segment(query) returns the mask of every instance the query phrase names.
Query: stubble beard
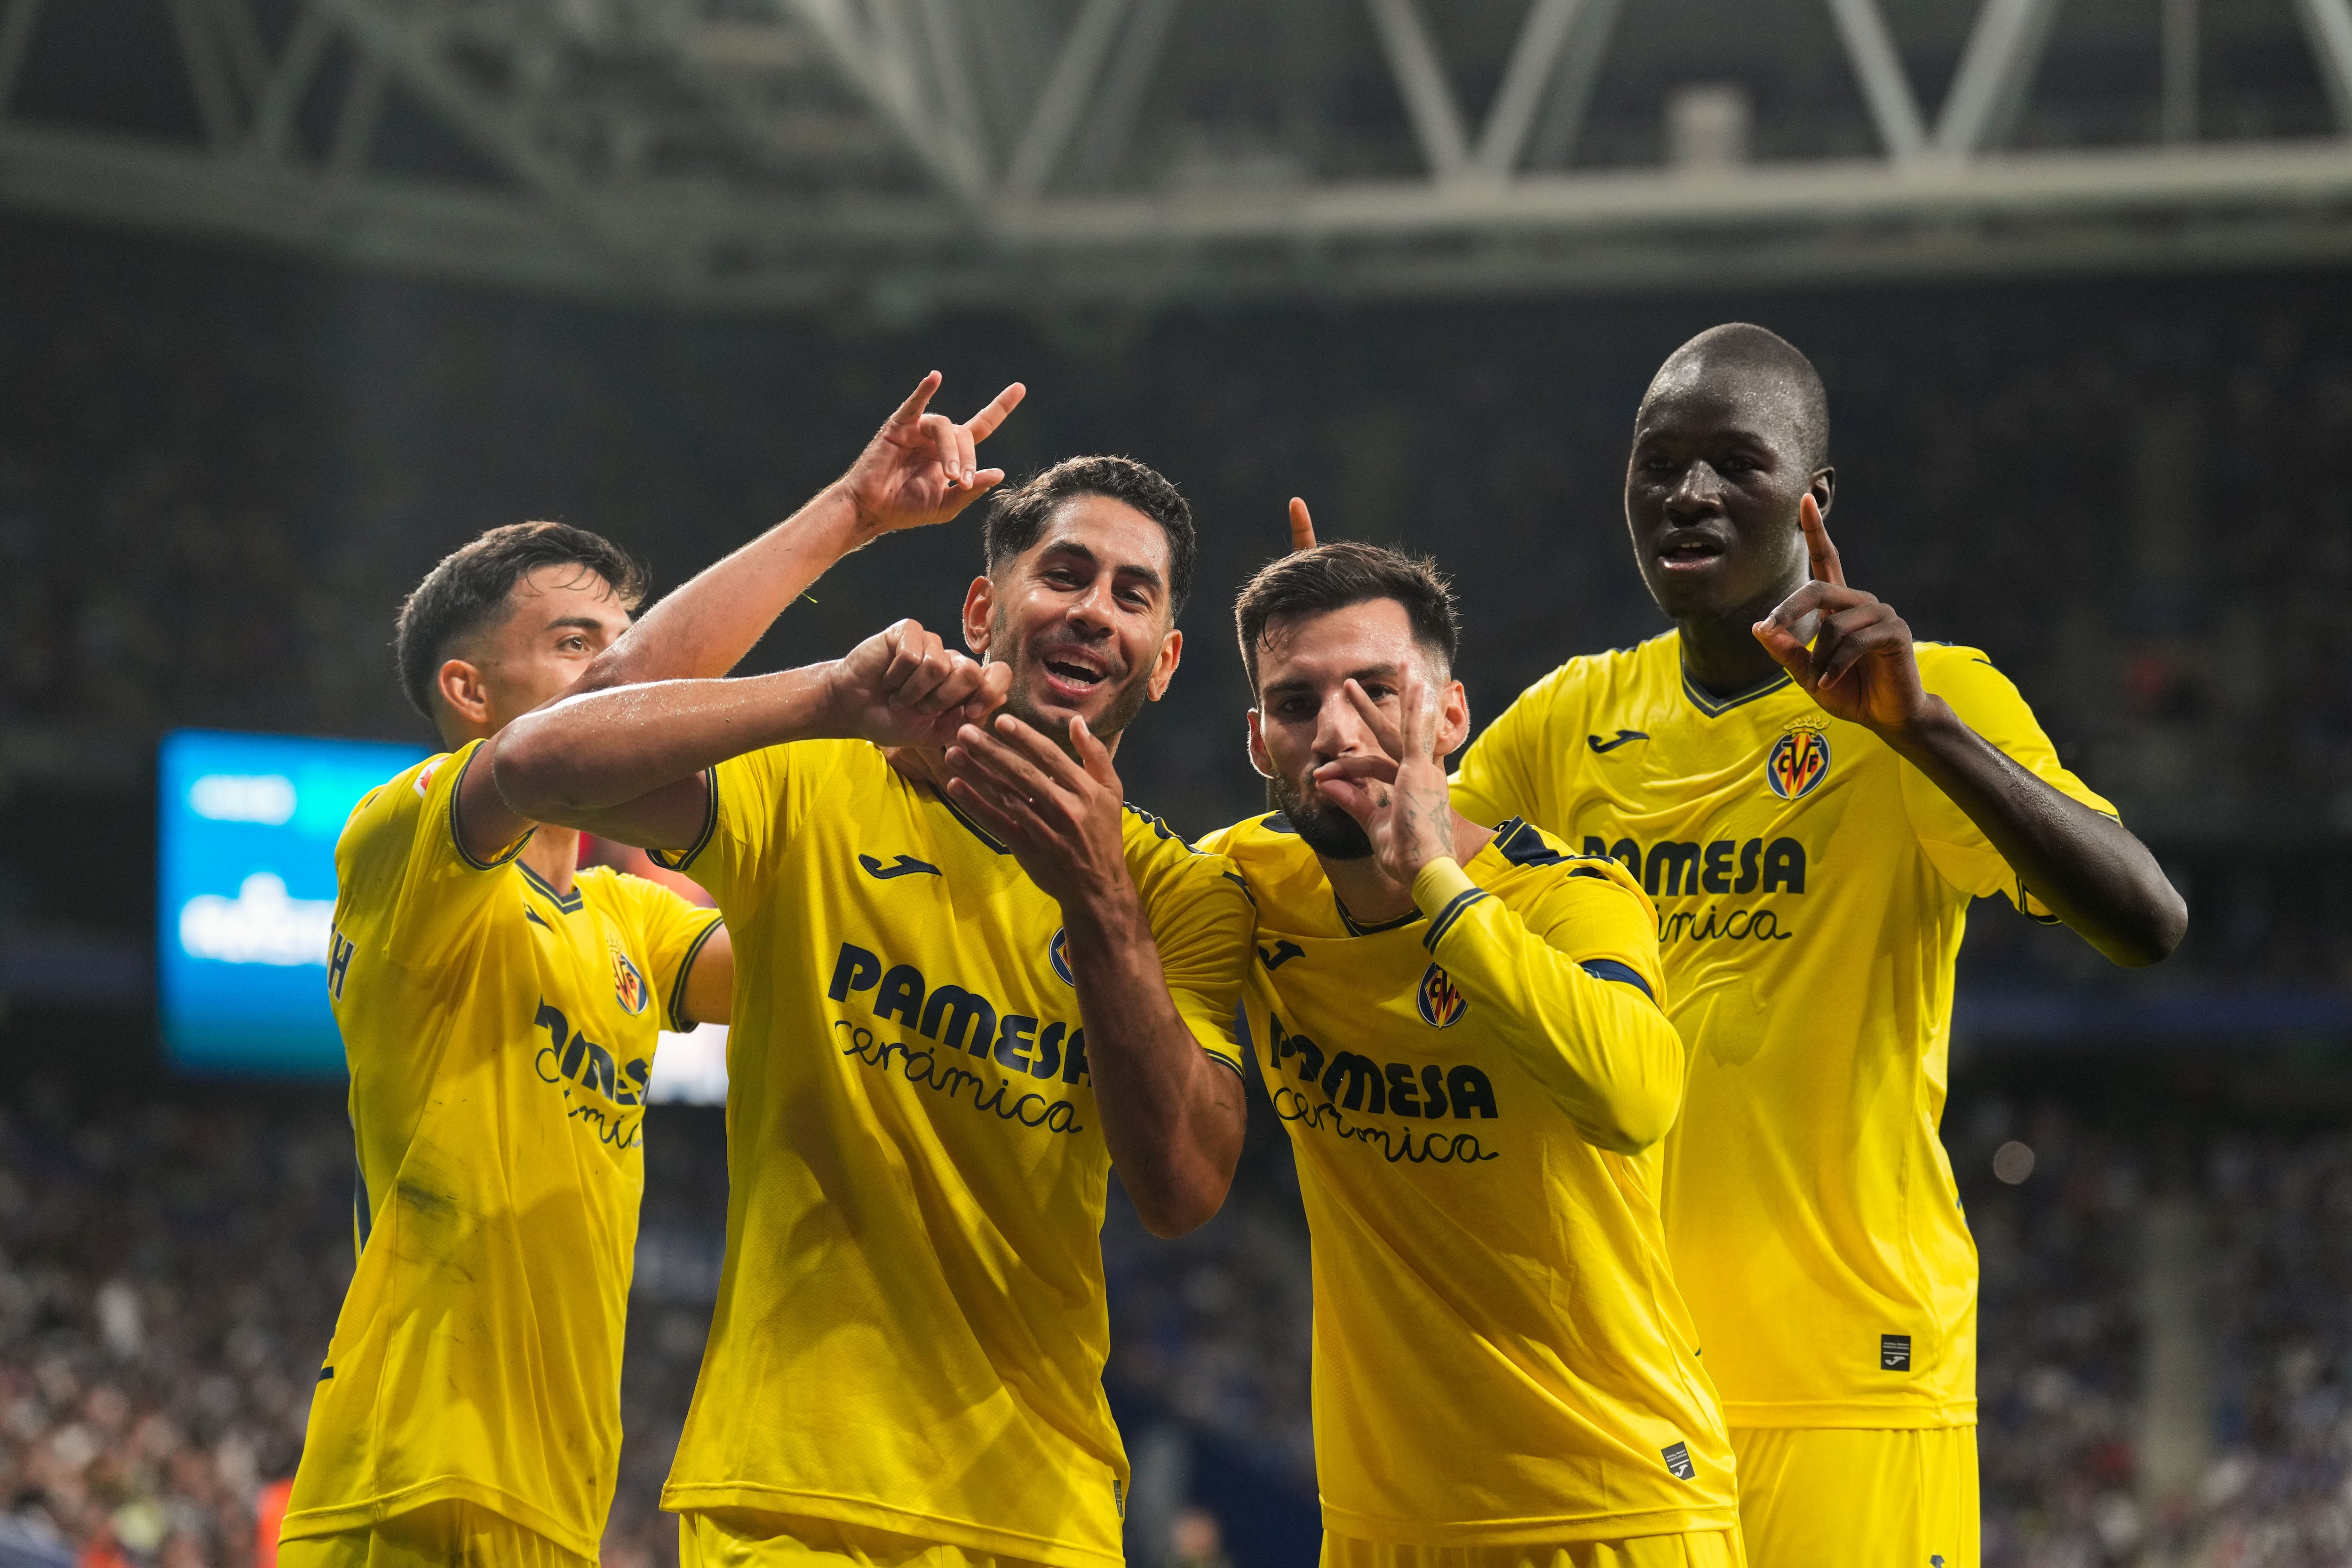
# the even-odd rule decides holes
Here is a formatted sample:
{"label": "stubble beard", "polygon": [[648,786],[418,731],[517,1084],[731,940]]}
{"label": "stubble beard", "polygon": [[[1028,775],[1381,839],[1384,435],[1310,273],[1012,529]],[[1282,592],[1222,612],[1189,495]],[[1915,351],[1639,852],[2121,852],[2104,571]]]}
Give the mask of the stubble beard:
{"label": "stubble beard", "polygon": [[[1066,753],[1076,756],[1069,734],[1071,718],[1044,713],[1033,695],[1031,679],[1021,664],[1001,657],[996,651],[1013,644],[1012,631],[1001,612],[992,624],[988,656],[983,660],[1012,664],[1015,674],[1002,709],[1050,738]],[[1089,734],[1108,745],[1133,721],[1148,700],[1151,667],[1148,664],[1131,674],[1112,694],[1110,700],[1097,718],[1089,722]]]}
{"label": "stubble beard", "polygon": [[1362,825],[1328,799],[1310,798],[1296,779],[1279,774],[1271,781],[1276,805],[1309,848],[1323,858],[1339,861],[1363,860],[1372,857],[1373,849]]}

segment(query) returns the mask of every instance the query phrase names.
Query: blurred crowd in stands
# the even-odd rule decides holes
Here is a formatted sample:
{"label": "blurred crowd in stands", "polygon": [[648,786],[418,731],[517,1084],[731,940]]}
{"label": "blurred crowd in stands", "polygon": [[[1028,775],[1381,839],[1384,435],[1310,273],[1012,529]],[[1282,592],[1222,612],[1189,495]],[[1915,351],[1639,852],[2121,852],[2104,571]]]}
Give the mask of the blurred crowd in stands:
{"label": "blurred crowd in stands", "polygon": [[[1982,1097],[1956,1114],[1948,1140],[1982,1259],[1980,1429],[1987,1568],[2320,1568],[2352,1559],[2352,1137],[2246,1130],[2189,1141],[2136,1124],[2128,1131]],[[289,1094],[263,1104],[221,1098],[88,1113],[38,1085],[0,1121],[0,1563],[30,1568],[244,1568],[254,1560],[256,1498],[295,1464],[313,1375],[351,1269],[349,1137],[331,1096]],[[1310,1301],[1307,1241],[1281,1145],[1258,1139],[1227,1211],[1182,1242],[1151,1240],[1115,1195],[1104,1245],[1111,1286],[1114,1402],[1166,1413],[1200,1441],[1241,1457],[1304,1521],[1312,1520],[1313,1469],[1307,1383]],[[624,1378],[625,1456],[604,1557],[611,1568],[665,1568],[675,1563],[675,1525],[656,1500],[694,1383],[718,1269],[726,1183],[718,1113],[676,1108],[653,1118],[647,1203]],[[2189,1297],[2203,1348],[2185,1369],[2204,1417],[2181,1485],[2151,1484],[2147,1242],[2151,1214],[2167,1203],[2196,1216]],[[1248,1568],[1254,1519],[1176,1511],[1165,1540],[1130,1543],[1137,1568],[1230,1558]]]}

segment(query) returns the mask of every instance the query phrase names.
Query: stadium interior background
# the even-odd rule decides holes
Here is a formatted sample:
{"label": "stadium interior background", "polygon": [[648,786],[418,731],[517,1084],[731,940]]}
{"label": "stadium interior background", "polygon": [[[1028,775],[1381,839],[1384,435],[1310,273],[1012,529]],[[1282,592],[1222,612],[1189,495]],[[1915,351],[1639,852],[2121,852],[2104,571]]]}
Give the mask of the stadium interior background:
{"label": "stadium interior background", "polygon": [[[1202,526],[1185,667],[1119,755],[1129,791],[1190,835],[1253,810],[1230,591],[1284,542],[1284,499],[1308,497],[1323,534],[1402,542],[1441,557],[1461,591],[1473,710],[1487,716],[1558,660],[1660,630],[1628,554],[1619,498],[1632,409],[1663,354],[1717,320],[1762,321],[1811,353],[1830,387],[1841,488],[1832,521],[1853,580],[1895,603],[1922,636],[1978,644],[2020,681],[2074,768],[2119,802],[2190,899],[2191,936],[2167,966],[2125,976],[2069,936],[1980,904],[1966,946],[1946,1134],[1985,1264],[1981,1336],[1987,1563],[2011,1565],[2352,1563],[2352,247],[2330,224],[2352,181],[2308,23],[2337,3],[2210,5],[2187,140],[2318,147],[2340,164],[2283,238],[2207,244],[2179,213],[2134,217],[2138,235],[1996,252],[2004,220],[1922,219],[1901,258],[1741,267],[1767,241],[1700,225],[1580,274],[1573,237],[1455,287],[1412,271],[1411,235],[1379,256],[1196,257],[1177,279],[1024,289],[1019,261],[960,263],[952,240],[862,290],[857,255],[769,300],[660,297],[465,258],[387,267],[188,209],[89,193],[39,126],[198,148],[221,142],[202,80],[181,70],[214,0],[60,0],[16,43],[0,4],[0,1563],[248,1563],[257,1489],[293,1469],[312,1375],[350,1270],[351,1141],[336,1084],[200,1080],[164,1065],[152,1004],[157,739],[184,727],[426,741],[395,688],[387,645],[394,606],[432,561],[492,524],[559,517],[622,540],[671,585],[782,515],[835,473],[923,371],[940,368],[957,413],[1017,377],[1031,395],[984,455],[1016,473],[1076,452],[1132,453],[1183,486]],[[1242,1177],[1223,1216],[1181,1243],[1152,1241],[1114,1197],[1112,1391],[1138,1469],[1129,1550],[1139,1568],[1276,1568],[1313,1561],[1307,1247],[1286,1149],[1260,1099]],[[1118,162],[1074,163],[1092,190],[1165,190],[1218,157],[1388,179],[1430,149],[1428,126],[1387,87],[1394,6],[1335,0],[1244,13],[1207,1],[1177,15],[1162,87]],[[1874,122],[1819,6],[1658,3],[1620,20],[1630,68],[1591,93],[1584,137],[1551,147],[1560,185],[1695,156],[1735,184],[1749,160],[1866,156]],[[719,1112],[669,1104],[649,1114],[647,1195],[624,1380],[627,1445],[606,1562],[671,1563],[675,1535],[653,1504],[690,1389],[716,1278],[725,1189]],[[2009,7],[2053,15],[2037,89],[2002,132],[2018,147],[2178,145],[2178,0]],[[782,619],[753,667],[827,656],[902,613],[948,625],[978,559],[970,521],[856,556]],[[290,143],[347,176],[362,162],[511,195],[519,180],[376,73],[382,120],[354,162],[331,85],[297,102]],[[1970,4],[1889,5],[1921,89],[1963,74]],[[1739,87],[1738,146],[1694,153],[1689,81]],[[1463,100],[1483,102],[1505,70],[1516,0],[1478,37],[1454,65]],[[260,3],[255,37],[275,60],[312,7]],[[826,6],[685,5],[738,29]],[[1044,35],[1115,7],[1039,3]],[[361,26],[433,5],[317,6]],[[1252,83],[1264,112],[1217,99],[1218,70]],[[630,11],[584,1],[507,10],[566,17]],[[1937,252],[1937,223],[1996,239]]]}

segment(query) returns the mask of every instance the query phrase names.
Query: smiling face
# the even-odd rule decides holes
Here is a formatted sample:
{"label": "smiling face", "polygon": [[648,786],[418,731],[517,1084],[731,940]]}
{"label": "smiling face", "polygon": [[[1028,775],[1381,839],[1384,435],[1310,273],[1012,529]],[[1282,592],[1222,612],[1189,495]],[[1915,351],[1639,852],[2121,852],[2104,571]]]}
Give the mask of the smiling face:
{"label": "smiling face", "polygon": [[1834,470],[1818,465],[1817,442],[1806,430],[1804,405],[1784,374],[1769,366],[1685,352],[1668,361],[1644,398],[1637,420],[1625,485],[1625,509],[1637,562],[1654,599],[1671,619],[1754,622],[1807,580],[1807,556],[1798,520],[1799,501],[1810,491],[1826,516],[1833,493]]}
{"label": "smiling face", "polygon": [[1064,744],[1071,720],[1083,717],[1091,734],[1109,746],[1147,701],[1162,695],[1181,657],[1182,636],[1171,626],[1169,538],[1160,524],[1123,502],[1096,495],[1078,495],[1060,504],[1035,543],[971,585],[963,614],[967,644],[985,661],[1008,664],[1013,675],[1006,710]]}
{"label": "smiling face", "polygon": [[1374,599],[1325,612],[1271,619],[1261,635],[1257,649],[1258,700],[1248,717],[1252,763],[1272,781],[1276,805],[1313,851],[1329,860],[1362,859],[1373,852],[1361,825],[1322,793],[1313,773],[1339,758],[1384,752],[1371,727],[1348,695],[1345,683],[1352,677],[1392,723],[1398,712],[1400,683],[1410,663],[1439,701],[1437,745],[1441,756],[1449,755],[1468,738],[1469,718],[1464,687],[1451,677],[1444,658],[1416,641],[1407,610],[1394,599]]}
{"label": "smiling face", "polygon": [[512,720],[567,691],[594,658],[628,629],[632,619],[610,583],[595,570],[578,562],[537,567],[518,580],[509,594],[505,621],[478,635],[440,665],[436,682],[437,709],[444,737],[453,743],[495,734]]}

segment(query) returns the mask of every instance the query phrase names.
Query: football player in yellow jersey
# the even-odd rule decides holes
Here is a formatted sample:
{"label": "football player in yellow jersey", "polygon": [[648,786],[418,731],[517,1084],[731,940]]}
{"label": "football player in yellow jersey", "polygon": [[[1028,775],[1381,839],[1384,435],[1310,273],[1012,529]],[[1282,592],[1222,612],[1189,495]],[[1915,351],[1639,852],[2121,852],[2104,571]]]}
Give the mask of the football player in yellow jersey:
{"label": "football player in yellow jersey", "polygon": [[496,528],[442,561],[403,606],[396,642],[404,686],[452,749],[386,782],[360,803],[341,838],[329,985],[351,1071],[350,1109],[361,1166],[354,1214],[359,1259],[318,1383],[278,1556],[288,1568],[419,1568],[460,1563],[572,1568],[594,1562],[615,1482],[623,1330],[643,1176],[643,1114],[657,1030],[728,1018],[732,956],[719,916],[652,883],[601,869],[576,870],[578,834],[519,818],[496,793],[482,745],[515,716],[562,693],[628,626],[643,572],[626,554],[597,536],[551,522]]}
{"label": "football player in yellow jersey", "polygon": [[1764,329],[1733,324],[1703,333],[1668,358],[1642,401],[1626,477],[1625,508],[1640,572],[1675,629],[1632,650],[1572,658],[1522,695],[1470,748],[1454,786],[1456,804],[1482,820],[1517,813],[1587,852],[1618,857],[1656,901],[1673,1017],[1693,1054],[1687,1100],[1667,1146],[1665,1235],[1738,1448],[1746,1543],[1759,1568],[1875,1563],[1972,1567],[1979,1559],[1975,1430],[1977,1260],[1940,1138],[1955,962],[1969,901],[2001,893],[2033,917],[2063,921],[2119,965],[2147,965],[2168,956],[2185,928],[2184,904],[2109,805],[2064,768],[2018,690],[1975,649],[1918,643],[1890,607],[1846,584],[1822,523],[1834,497],[1825,394],[1805,356]]}
{"label": "football player in yellow jersey", "polygon": [[[1251,931],[1246,895],[1223,860],[1192,852],[1154,820],[1122,806],[1111,754],[1120,729],[1174,674],[1194,548],[1189,507],[1166,479],[1124,458],[1066,461],[998,498],[962,621],[977,665],[903,622],[833,663],[751,679],[719,680],[823,565],[887,530],[878,487],[850,478],[658,607],[614,652],[608,677],[699,676],[574,696],[510,730],[497,754],[499,784],[522,808],[648,846],[713,888],[729,917],[740,964],[730,1051],[728,1247],[714,1326],[664,1503],[679,1511],[686,1564],[1117,1564],[1128,1469],[1100,1384],[1108,1333],[1098,1238],[1112,1162],[1146,1224],[1167,1234],[1199,1225],[1223,1202],[1244,1133],[1241,1069],[1230,1035]],[[1023,821],[1007,821],[944,771],[947,741],[994,768],[1026,771]],[[968,440],[962,460],[908,478],[938,522],[1000,476],[973,466]],[[922,452],[929,380],[876,442]]]}
{"label": "football player in yellow jersey", "polygon": [[1257,956],[1247,993],[1248,1036],[1274,1106],[1291,1135],[1314,1246],[1315,1437],[1329,1568],[1657,1568],[1740,1563],[1731,1444],[1666,1259],[1659,1207],[1662,1139],[1683,1097],[1685,1051],[1664,1009],[1654,910],[1633,877],[1610,859],[1573,857],[1525,822],[1477,823],[1451,808],[1443,760],[1468,737],[1467,699],[1451,670],[1457,632],[1451,591],[1431,564],[1368,544],[1333,543],[1275,561],[1244,589],[1236,620],[1257,703],[1249,715],[1251,754],[1282,809],[1203,839],[1239,866],[1258,907]]}

